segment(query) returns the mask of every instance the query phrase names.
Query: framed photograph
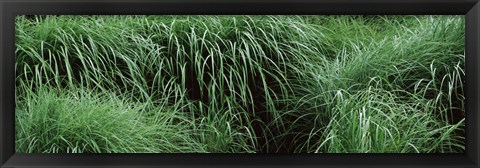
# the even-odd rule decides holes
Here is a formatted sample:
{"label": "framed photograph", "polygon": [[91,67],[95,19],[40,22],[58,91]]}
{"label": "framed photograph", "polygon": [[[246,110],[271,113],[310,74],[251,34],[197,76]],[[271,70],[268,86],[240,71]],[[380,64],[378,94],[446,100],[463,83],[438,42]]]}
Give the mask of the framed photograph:
{"label": "framed photograph", "polygon": [[0,5],[0,110],[0,167],[269,167],[451,167],[474,168],[479,166],[478,70],[480,51],[480,3],[476,0],[278,0],[174,0],[1,0]]}

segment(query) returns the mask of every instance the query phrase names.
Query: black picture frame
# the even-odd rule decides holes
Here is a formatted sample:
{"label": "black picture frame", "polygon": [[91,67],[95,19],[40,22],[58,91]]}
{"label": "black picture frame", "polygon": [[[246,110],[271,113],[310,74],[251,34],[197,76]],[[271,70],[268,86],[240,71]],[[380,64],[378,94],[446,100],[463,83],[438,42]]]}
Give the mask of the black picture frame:
{"label": "black picture frame", "polygon": [[[0,0],[0,7],[1,14],[0,21],[1,28],[0,35],[0,132],[0,167],[139,167],[288,167],[453,167],[472,168],[479,167],[479,121],[479,94],[478,85],[480,46],[480,4],[478,0]],[[291,14],[347,14],[370,15],[374,14],[417,15],[465,15],[466,23],[466,66],[466,83],[465,87],[466,107],[466,151],[462,154],[288,154],[140,154],[16,154],[14,140],[15,129],[14,124],[14,97],[15,77],[14,73],[15,25],[14,19],[16,15],[46,15],[50,14],[87,15],[96,14],[185,14],[192,15],[225,14],[229,15],[258,14],[264,15]]]}

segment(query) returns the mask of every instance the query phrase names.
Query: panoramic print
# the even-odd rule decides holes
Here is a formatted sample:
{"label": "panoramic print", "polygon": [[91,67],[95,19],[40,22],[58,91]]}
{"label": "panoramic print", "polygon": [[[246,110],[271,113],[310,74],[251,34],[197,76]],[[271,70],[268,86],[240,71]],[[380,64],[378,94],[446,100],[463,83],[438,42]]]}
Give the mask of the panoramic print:
{"label": "panoramic print", "polygon": [[464,16],[399,16],[349,15],[309,16],[211,15],[206,16],[170,15],[62,15],[34,16],[16,16],[15,63],[16,76],[15,107],[16,151],[20,153],[463,153],[465,149],[465,23]]}

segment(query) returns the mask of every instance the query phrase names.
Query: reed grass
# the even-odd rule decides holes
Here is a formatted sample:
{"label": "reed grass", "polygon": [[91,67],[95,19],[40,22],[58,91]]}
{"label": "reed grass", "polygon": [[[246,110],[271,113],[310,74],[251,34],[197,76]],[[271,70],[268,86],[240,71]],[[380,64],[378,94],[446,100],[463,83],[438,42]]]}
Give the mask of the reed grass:
{"label": "reed grass", "polygon": [[464,137],[465,113],[463,90],[465,77],[464,66],[464,18],[460,16],[18,16],[16,22],[16,152],[35,153],[283,153],[460,153],[465,151]]}

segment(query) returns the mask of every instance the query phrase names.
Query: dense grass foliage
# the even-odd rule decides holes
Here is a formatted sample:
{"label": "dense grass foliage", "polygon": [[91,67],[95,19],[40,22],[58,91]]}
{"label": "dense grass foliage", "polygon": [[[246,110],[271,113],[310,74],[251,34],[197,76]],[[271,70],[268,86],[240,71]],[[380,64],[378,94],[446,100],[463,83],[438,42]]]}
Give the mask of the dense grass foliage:
{"label": "dense grass foliage", "polygon": [[459,16],[18,16],[16,23],[16,152],[38,153],[141,153],[145,152],[164,153],[281,153],[456,153],[464,151],[464,122],[465,113],[463,87],[465,83],[464,18]]}

